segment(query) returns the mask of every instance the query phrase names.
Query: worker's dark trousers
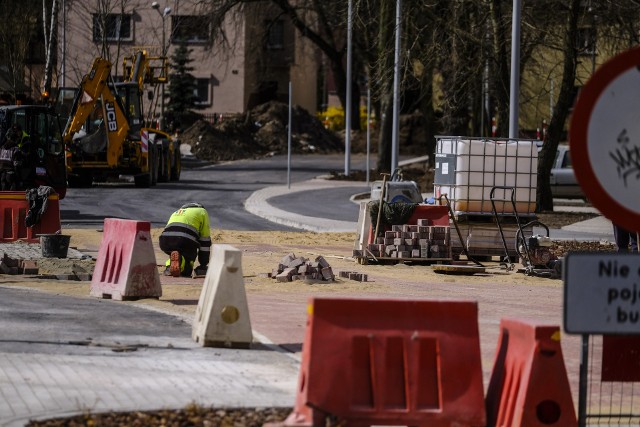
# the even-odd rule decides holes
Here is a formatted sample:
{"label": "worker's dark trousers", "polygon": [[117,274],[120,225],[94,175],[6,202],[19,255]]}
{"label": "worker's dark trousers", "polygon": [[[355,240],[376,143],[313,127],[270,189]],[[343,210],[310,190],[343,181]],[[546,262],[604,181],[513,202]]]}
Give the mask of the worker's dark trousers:
{"label": "worker's dark trousers", "polygon": [[16,180],[15,171],[3,170],[0,173],[0,190],[5,191],[16,191]]}
{"label": "worker's dark trousers", "polygon": [[614,237],[618,252],[629,252],[629,245],[631,245],[631,252],[638,252],[638,247],[637,236],[636,232],[632,232],[627,230],[620,226],[614,224]]}
{"label": "worker's dark trousers", "polygon": [[160,247],[162,251],[169,255],[174,251],[178,251],[185,260],[185,265],[184,269],[180,274],[184,276],[191,276],[193,265],[196,259],[199,247],[199,243],[185,237],[177,236],[167,236],[160,234],[159,241]]}

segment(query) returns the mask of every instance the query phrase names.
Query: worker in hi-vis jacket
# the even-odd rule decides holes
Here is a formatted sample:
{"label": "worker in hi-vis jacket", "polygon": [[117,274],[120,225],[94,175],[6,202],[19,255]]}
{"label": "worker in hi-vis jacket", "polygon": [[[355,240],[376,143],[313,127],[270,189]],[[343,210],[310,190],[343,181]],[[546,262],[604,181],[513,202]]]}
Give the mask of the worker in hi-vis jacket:
{"label": "worker in hi-vis jacket", "polygon": [[177,276],[191,277],[196,257],[200,265],[196,269],[196,275],[205,274],[210,257],[211,244],[209,216],[205,208],[199,203],[187,203],[172,214],[159,238],[160,249],[171,256],[166,262],[165,276]]}

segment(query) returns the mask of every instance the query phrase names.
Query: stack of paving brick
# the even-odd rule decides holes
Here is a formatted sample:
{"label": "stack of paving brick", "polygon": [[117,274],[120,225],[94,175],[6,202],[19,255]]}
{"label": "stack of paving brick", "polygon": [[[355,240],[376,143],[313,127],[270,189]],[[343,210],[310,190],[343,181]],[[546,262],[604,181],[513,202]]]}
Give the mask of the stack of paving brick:
{"label": "stack of paving brick", "polygon": [[450,226],[444,226],[428,225],[428,219],[419,219],[416,225],[393,225],[391,231],[386,231],[384,237],[378,237],[374,243],[368,245],[368,249],[374,257],[406,259],[425,259],[450,258],[451,254],[450,235]]}
{"label": "stack of paving brick", "polygon": [[340,271],[339,273],[339,277],[344,278],[351,280],[363,282],[365,282],[369,279],[367,274],[351,271]]}
{"label": "stack of paving brick", "polygon": [[316,257],[312,263],[308,258],[298,257],[291,253],[283,257],[276,270],[275,268],[270,276],[280,282],[290,282],[294,280],[312,280],[333,281],[335,277],[331,267],[327,261],[321,256]]}
{"label": "stack of paving brick", "polygon": [[10,257],[6,254],[3,254],[3,256],[0,260],[0,274],[20,275],[22,274],[33,275],[37,275],[39,270],[36,261],[32,260],[15,259]]}

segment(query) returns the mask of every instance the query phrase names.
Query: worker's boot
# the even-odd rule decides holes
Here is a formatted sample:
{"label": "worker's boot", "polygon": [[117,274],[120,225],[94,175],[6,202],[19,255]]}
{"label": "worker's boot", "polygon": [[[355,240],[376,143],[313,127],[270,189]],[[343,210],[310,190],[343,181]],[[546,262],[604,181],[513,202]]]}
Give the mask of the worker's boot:
{"label": "worker's boot", "polygon": [[196,267],[195,266],[194,272],[195,276],[205,276],[207,272],[207,266],[204,266],[200,265]]}
{"label": "worker's boot", "polygon": [[171,276],[175,277],[179,277],[181,272],[181,256],[179,252],[177,251],[172,251],[170,255],[170,262],[169,271]]}

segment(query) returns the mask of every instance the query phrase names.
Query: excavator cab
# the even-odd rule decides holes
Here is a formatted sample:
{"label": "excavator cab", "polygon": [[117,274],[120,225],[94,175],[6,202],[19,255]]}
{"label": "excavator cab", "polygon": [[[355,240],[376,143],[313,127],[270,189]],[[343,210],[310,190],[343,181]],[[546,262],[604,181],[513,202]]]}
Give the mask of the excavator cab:
{"label": "excavator cab", "polygon": [[16,124],[22,131],[22,137],[19,145],[23,155],[24,161],[17,173],[21,174],[23,189],[44,185],[52,187],[58,194],[60,199],[64,198],[67,186],[66,181],[65,151],[62,141],[62,131],[57,114],[51,107],[43,105],[12,105],[10,106],[0,106],[0,147],[6,142],[7,134]]}
{"label": "excavator cab", "polygon": [[123,111],[129,123],[131,134],[139,135],[141,130],[144,125],[144,117],[142,107],[142,95],[139,87],[136,83],[128,82],[123,83],[116,83],[115,86],[117,95],[120,100]]}
{"label": "excavator cab", "polygon": [[[129,124],[131,134],[138,134],[144,123],[144,119],[142,105],[142,96],[139,88],[136,84],[128,82],[115,83],[115,91],[121,108]],[[67,122],[73,110],[73,104],[80,90],[79,88],[60,88],[58,92],[58,96],[56,100],[56,107],[59,115],[63,123]],[[99,123],[96,117],[104,115],[102,102],[101,100],[94,103],[91,112],[82,127],[84,132],[91,133],[95,130]]]}

